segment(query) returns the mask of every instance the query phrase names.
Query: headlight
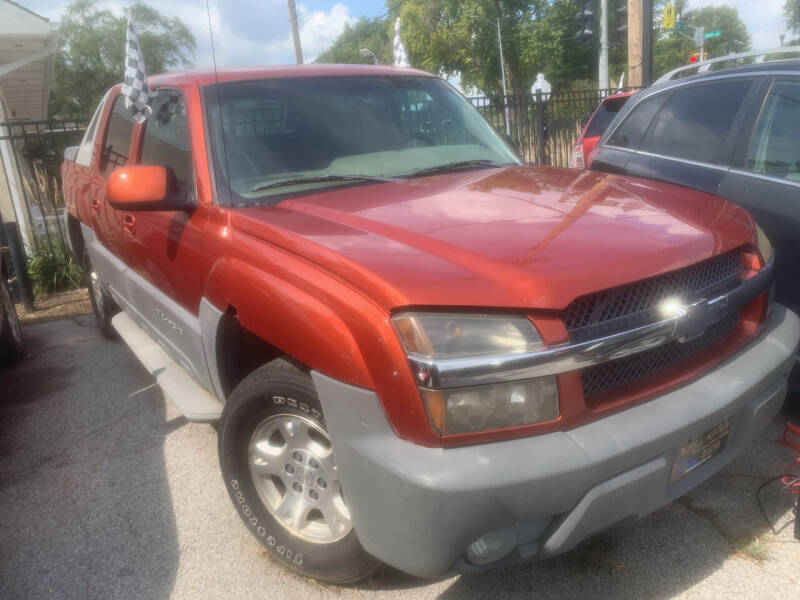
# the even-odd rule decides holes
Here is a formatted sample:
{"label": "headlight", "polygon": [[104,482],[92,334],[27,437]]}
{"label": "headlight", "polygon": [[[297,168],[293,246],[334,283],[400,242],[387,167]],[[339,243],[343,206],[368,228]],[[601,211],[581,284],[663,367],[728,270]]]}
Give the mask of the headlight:
{"label": "headlight", "polygon": [[441,433],[448,434],[486,431],[545,422],[555,420],[559,415],[557,384],[553,376],[530,380],[483,386],[440,390],[420,389],[431,423]]}
{"label": "headlight", "polygon": [[[550,377],[480,386],[458,387],[443,389],[431,389],[426,371],[414,372],[432,426],[442,434],[477,432],[526,425],[555,420],[559,414],[558,393],[555,377]],[[408,353],[436,360],[442,360],[486,356],[518,353],[541,349],[544,343],[530,321],[523,316],[505,315],[410,312],[394,316],[393,321]]]}
{"label": "headlight", "polygon": [[773,247],[768,237],[760,226],[756,225],[757,238],[758,242],[758,249],[765,264],[768,263],[772,256],[773,252]]}
{"label": "headlight", "polygon": [[411,313],[398,314],[392,319],[408,353],[434,358],[442,358],[523,352],[541,348],[542,340],[528,319],[521,316],[504,316],[481,314]]}

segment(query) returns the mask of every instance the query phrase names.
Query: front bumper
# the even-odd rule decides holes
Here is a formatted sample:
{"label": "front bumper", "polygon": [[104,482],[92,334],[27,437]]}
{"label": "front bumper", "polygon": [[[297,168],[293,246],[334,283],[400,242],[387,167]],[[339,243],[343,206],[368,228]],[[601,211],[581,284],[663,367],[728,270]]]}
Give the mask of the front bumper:
{"label": "front bumper", "polygon": [[[357,535],[365,550],[392,566],[417,576],[434,576],[453,569],[468,570],[535,557],[544,558],[567,551],[583,539],[626,519],[642,517],[693,488],[729,463],[774,416],[781,407],[800,338],[800,318],[776,304],[764,332],[748,346],[694,382],[649,401],[574,429],[495,443],[448,449],[424,448],[396,437],[374,392],[351,386],[313,372]],[[668,481],[677,447],[731,416],[733,421],[725,450],[672,484]],[[466,560],[467,548],[480,538],[491,539],[509,551],[496,562],[478,567]]]}

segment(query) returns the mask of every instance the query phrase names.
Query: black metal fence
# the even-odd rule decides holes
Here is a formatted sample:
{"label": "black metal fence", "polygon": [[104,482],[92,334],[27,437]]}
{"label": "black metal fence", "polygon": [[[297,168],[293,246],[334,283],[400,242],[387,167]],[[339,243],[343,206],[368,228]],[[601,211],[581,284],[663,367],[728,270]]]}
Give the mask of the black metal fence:
{"label": "black metal fence", "polygon": [[[79,144],[89,120],[54,120],[49,121],[23,121],[0,122],[0,142],[10,143],[12,147],[13,164],[5,165],[6,172],[14,171],[13,181],[19,184],[16,190],[24,204],[24,210],[15,212],[17,222],[4,223],[4,233],[12,258],[12,273],[15,291],[29,308],[34,303],[29,271],[33,274],[37,292],[50,291],[61,286],[64,273],[73,280],[76,273],[66,247],[66,210],[61,193],[60,169],[65,147]],[[25,229],[30,233],[23,241],[20,220],[24,220]]]}
{"label": "black metal fence", "polygon": [[[575,91],[513,95],[491,97],[473,97],[467,98],[500,133],[507,134],[525,161],[548,165],[568,167],[572,147],[590,117],[603,99],[622,90],[614,88]],[[624,91],[632,91],[637,88],[625,88]]]}

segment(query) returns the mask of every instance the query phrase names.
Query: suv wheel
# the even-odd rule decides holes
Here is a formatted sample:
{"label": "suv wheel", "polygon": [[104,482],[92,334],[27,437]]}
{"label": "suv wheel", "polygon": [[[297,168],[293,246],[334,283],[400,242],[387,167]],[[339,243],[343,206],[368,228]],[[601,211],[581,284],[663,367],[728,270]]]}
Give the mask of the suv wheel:
{"label": "suv wheel", "polygon": [[219,457],[226,486],[240,517],[265,548],[281,562],[301,574],[332,583],[343,584],[370,578],[383,564],[364,551],[355,534],[334,458],[333,450],[313,383],[307,374],[291,363],[278,359],[254,371],[238,385],[225,405],[219,428]]}
{"label": "suv wheel", "polygon": [[117,335],[111,323],[111,319],[120,310],[115,302],[106,290],[98,274],[94,269],[87,249],[84,249],[83,258],[84,277],[86,282],[90,300],[98,327],[103,337],[110,339],[116,339]]}
{"label": "suv wheel", "polygon": [[15,305],[11,297],[9,287],[7,281],[3,278],[0,282],[0,294],[2,297],[0,304],[7,307],[3,320],[0,324],[0,363],[4,363],[11,362],[20,358],[23,352],[21,325],[20,324]]}

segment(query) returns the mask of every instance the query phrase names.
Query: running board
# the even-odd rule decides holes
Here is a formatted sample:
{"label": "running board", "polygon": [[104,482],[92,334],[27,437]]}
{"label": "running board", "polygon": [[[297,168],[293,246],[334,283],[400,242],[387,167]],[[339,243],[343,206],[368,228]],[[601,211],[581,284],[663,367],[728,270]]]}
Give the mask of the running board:
{"label": "running board", "polygon": [[154,378],[165,394],[178,408],[189,421],[200,422],[214,422],[220,419],[223,406],[219,400],[199,384],[176,362],[140,327],[123,310],[111,320],[112,325],[143,365]]}

